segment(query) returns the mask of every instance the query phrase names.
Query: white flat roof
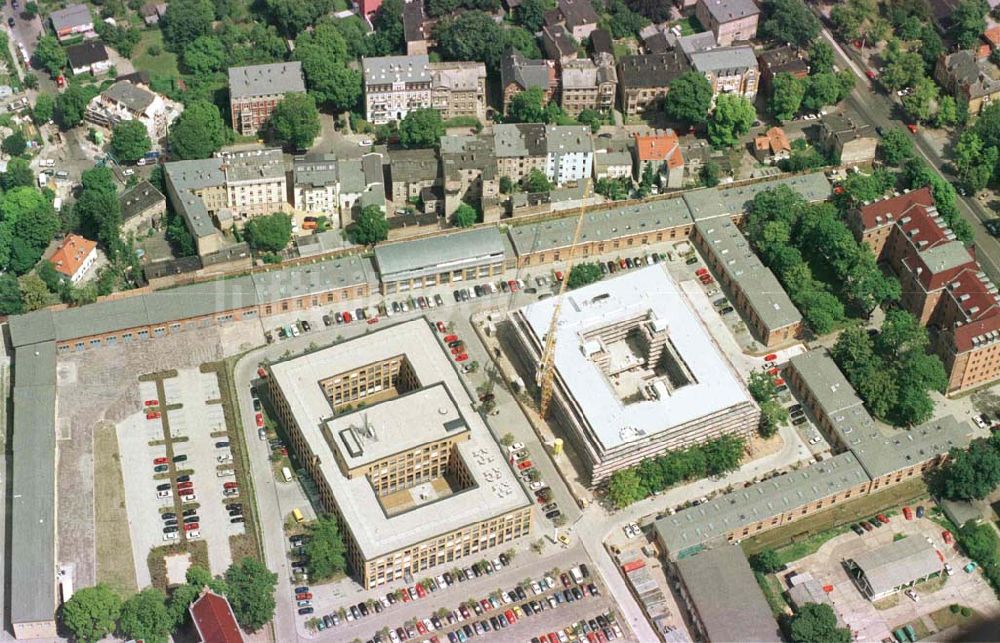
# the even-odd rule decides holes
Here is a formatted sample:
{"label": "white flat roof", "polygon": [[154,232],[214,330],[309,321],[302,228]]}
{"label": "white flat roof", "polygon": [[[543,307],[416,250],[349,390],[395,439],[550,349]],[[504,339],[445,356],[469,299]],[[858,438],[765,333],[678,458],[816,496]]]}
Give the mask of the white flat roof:
{"label": "white flat roof", "polygon": [[[560,312],[554,364],[562,379],[600,441],[608,449],[645,438],[664,430],[719,411],[750,399],[749,394],[730,363],[721,353],[690,306],[688,299],[662,266],[654,265],[566,293]],[[633,316],[646,310],[658,321],[666,324],[670,341],[697,381],[673,391],[663,399],[624,404],[599,368],[585,356],[580,334]],[[536,337],[543,338],[547,334],[556,302],[554,297],[523,307],[521,311]]]}
{"label": "white flat roof", "polygon": [[[311,451],[319,457],[321,470],[329,485],[346,524],[366,559],[376,558],[439,535],[530,505],[531,501],[515,478],[499,446],[480,417],[472,408],[473,400],[465,390],[451,361],[425,318],[419,318],[271,366],[272,375],[281,389]],[[332,419],[332,409],[318,382],[353,368],[394,357],[405,353],[423,388],[441,383],[454,401],[455,407],[468,426],[470,439],[461,443],[458,449],[477,486],[388,518],[366,477],[344,478],[320,427],[326,421],[334,437],[356,419],[351,413]],[[399,407],[398,430],[408,428],[414,411],[398,400],[392,406]],[[425,407],[416,405],[417,413]]]}

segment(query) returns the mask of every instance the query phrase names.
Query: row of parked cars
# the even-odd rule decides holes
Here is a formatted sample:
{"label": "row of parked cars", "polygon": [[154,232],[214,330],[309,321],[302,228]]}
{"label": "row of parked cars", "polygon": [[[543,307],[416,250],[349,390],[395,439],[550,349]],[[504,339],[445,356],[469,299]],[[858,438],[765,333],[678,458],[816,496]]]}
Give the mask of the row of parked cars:
{"label": "row of parked cars", "polygon": [[586,641],[590,643],[600,643],[621,638],[623,634],[613,612],[609,611],[589,619],[582,619],[555,632],[550,632],[531,639],[531,643],[567,643],[579,641]]}
{"label": "row of parked cars", "polygon": [[517,476],[536,494],[536,498],[545,498],[542,509],[546,518],[553,520],[562,515],[556,502],[551,502],[551,490],[536,472],[533,462],[529,458],[529,453],[524,443],[516,442],[507,447],[509,455],[513,459]]}
{"label": "row of parked cars", "polygon": [[537,290],[532,288],[528,288],[524,281],[520,279],[513,279],[509,280],[501,280],[496,283],[489,282],[484,284],[471,286],[464,288],[459,288],[452,292],[456,303],[463,302],[482,297],[504,293],[514,293],[523,290],[530,293],[537,292]]}
{"label": "row of parked cars", "polygon": [[377,634],[368,643],[395,643],[418,637],[426,637],[432,643],[442,643],[446,638],[451,643],[463,643],[474,637],[495,631],[503,630],[526,618],[561,605],[583,599],[588,596],[599,596],[600,592],[594,584],[585,580],[589,574],[585,565],[581,564],[560,576],[558,581],[550,575],[531,581],[527,581],[507,591],[497,591],[482,599],[469,599],[443,616],[437,612],[426,618],[418,618],[412,623],[389,630],[388,636]]}

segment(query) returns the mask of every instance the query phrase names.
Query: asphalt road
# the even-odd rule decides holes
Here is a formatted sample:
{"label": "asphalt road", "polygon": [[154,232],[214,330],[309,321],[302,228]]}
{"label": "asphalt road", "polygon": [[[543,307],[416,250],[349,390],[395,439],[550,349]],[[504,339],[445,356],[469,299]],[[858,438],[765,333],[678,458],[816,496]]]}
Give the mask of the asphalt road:
{"label": "asphalt road", "polygon": [[[838,64],[849,68],[861,79],[846,101],[850,108],[858,113],[864,121],[878,127],[887,128],[900,126],[901,120],[892,116],[898,113],[898,106],[893,97],[874,90],[871,82],[864,74],[863,64],[837,42],[825,27],[822,35],[833,45]],[[959,212],[972,225],[975,232],[976,256],[984,270],[994,282],[1000,282],[1000,241],[987,232],[981,221],[996,217],[973,197],[958,196],[957,201]],[[916,150],[932,168],[947,180],[951,181],[955,178],[941,169],[949,162],[928,139],[921,130],[913,138]]]}

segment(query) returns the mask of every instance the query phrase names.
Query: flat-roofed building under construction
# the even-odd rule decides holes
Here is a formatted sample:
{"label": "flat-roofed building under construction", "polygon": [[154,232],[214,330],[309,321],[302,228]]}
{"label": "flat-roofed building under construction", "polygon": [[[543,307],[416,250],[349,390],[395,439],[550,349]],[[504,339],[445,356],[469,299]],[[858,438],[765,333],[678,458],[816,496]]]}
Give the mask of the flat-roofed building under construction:
{"label": "flat-roofed building under construction", "polygon": [[291,444],[318,487],[321,504],[340,519],[352,570],[365,587],[371,588],[471,556],[530,534],[532,503],[514,477],[499,446],[475,409],[453,366],[426,319],[419,319],[271,365],[269,385],[279,420],[289,433]]}
{"label": "flat-roofed building under construction", "polygon": [[[720,352],[689,305],[687,298],[661,266],[653,266],[573,291],[565,296],[558,323],[554,367],[556,372],[552,416],[575,446],[592,485],[599,484],[616,470],[671,449],[679,449],[727,434],[748,436],[756,429],[760,413],[733,367]],[[555,299],[547,299],[510,313],[517,355],[532,382],[555,309]]]}

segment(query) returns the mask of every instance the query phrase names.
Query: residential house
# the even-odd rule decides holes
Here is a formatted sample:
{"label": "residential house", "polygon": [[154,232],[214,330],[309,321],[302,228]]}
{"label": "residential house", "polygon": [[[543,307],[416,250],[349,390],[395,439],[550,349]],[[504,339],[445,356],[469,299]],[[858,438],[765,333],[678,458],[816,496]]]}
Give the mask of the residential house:
{"label": "residential house", "polygon": [[751,100],[757,95],[759,76],[758,61],[751,46],[741,46],[739,47],[727,47],[691,53],[689,57],[692,67],[697,71],[704,74],[713,87],[713,96],[723,93],[737,93]]}
{"label": "residential house", "polygon": [[603,112],[613,109],[617,84],[617,76],[614,66],[610,64],[599,65],[588,59],[577,59],[562,65],[561,90],[561,103],[563,111],[569,116],[575,118],[584,110],[593,110]]}
{"label": "residential house", "polygon": [[684,157],[681,150],[678,137],[672,129],[658,131],[651,135],[636,135],[634,151],[636,159],[635,168],[637,180],[642,177],[646,167],[651,165],[654,171],[664,177],[665,188],[676,189],[683,187],[684,181]]}
{"label": "residential house", "polygon": [[961,50],[949,55],[941,55],[935,70],[935,78],[946,90],[951,95],[965,100],[968,105],[969,113],[974,115],[980,113],[985,106],[1000,97],[1000,70],[987,60],[978,60],[974,51]]}
{"label": "residential house", "polygon": [[426,16],[423,1],[416,0],[404,4],[402,20],[404,37],[406,45],[406,52],[408,56],[428,54],[429,36],[426,24]]}
{"label": "residential house", "polygon": [[594,154],[594,180],[632,177],[634,162],[634,156],[626,140],[617,140],[599,139],[599,144]]}
{"label": "residential house", "polygon": [[282,101],[286,95],[293,93],[302,93],[306,91],[301,63],[297,61],[239,67],[230,67],[228,71],[230,96],[231,122],[238,133],[245,136],[254,135],[266,124],[278,103]]}
{"label": "residential house", "polygon": [[546,161],[546,174],[549,180],[557,185],[563,185],[567,183],[584,181],[592,175],[594,151],[593,139],[588,126],[564,126],[548,125],[545,129]]}
{"label": "residential house", "polygon": [[408,203],[416,203],[424,189],[442,185],[439,168],[439,162],[436,151],[432,149],[402,149],[388,151],[388,161],[386,168],[389,186],[389,192],[395,208],[401,208]]}
{"label": "residential house", "polygon": [[691,69],[688,59],[682,52],[676,50],[663,54],[649,54],[624,57],[618,66],[619,105],[626,116],[636,115],[657,102],[667,94],[670,82]]}
{"label": "residential house", "polygon": [[547,174],[546,126],[542,124],[522,124],[498,124],[493,127],[494,152],[499,176],[505,176],[516,184],[536,169]]}
{"label": "residential house", "polygon": [[542,42],[543,48],[548,58],[554,60],[559,64],[564,64],[577,58],[578,44],[568,29],[559,24],[544,26],[542,32]]}
{"label": "residential house", "polygon": [[122,221],[122,229],[124,233],[133,232],[138,236],[158,227],[165,217],[166,209],[166,197],[145,179],[140,182],[120,195],[119,199]]}
{"label": "residential house", "polygon": [[215,593],[207,588],[203,588],[198,598],[188,607],[188,611],[198,636],[199,643],[244,643],[245,640],[230,604],[226,597]]}
{"label": "residential house", "polygon": [[[647,54],[661,54],[666,53],[674,49],[673,44],[667,33],[653,25],[650,25],[639,34],[642,40],[643,52]],[[712,38],[714,44],[714,37],[709,34]]]}
{"label": "residential house", "polygon": [[525,58],[518,50],[510,49],[502,56],[500,67],[501,88],[504,114],[506,114],[513,96],[529,89],[536,88],[540,89],[543,93],[545,105],[552,98],[558,87],[559,83],[554,60],[534,60]]}
{"label": "residential house", "polygon": [[144,5],[140,8],[139,12],[143,19],[143,20],[147,27],[152,27],[158,25],[160,21],[166,13],[166,4],[152,2]]}
{"label": "residential house", "polygon": [[835,154],[841,165],[851,165],[870,162],[874,160],[878,139],[871,124],[860,122],[840,112],[833,112],[822,117],[821,122],[821,137],[828,150]]}
{"label": "residential house", "polygon": [[595,29],[590,35],[589,39],[592,59],[599,64],[614,64],[614,44],[610,33],[604,29]]}
{"label": "residential house", "polygon": [[96,242],[71,233],[63,241],[49,259],[57,271],[68,278],[75,284],[79,283],[97,260],[97,246]]}
{"label": "residential house", "polygon": [[499,177],[498,164],[495,152],[495,135],[485,134],[476,135],[446,136],[441,138],[439,150],[444,184],[444,212],[447,217],[451,216],[461,203],[466,202],[474,203],[478,202],[485,221],[498,221],[502,211],[500,206]]}
{"label": "residential house", "polygon": [[677,48],[690,58],[692,54],[706,51],[714,49],[718,47],[714,35],[710,32],[701,32],[685,36],[677,37],[675,33],[664,31],[668,44],[671,49]]}
{"label": "residential house", "polygon": [[170,125],[174,122],[184,109],[183,105],[168,99],[150,90],[145,86],[127,81],[119,81],[96,96],[88,103],[85,116],[88,121],[111,129],[120,122],[136,120],[145,126],[151,141],[155,143],[166,137]]}
{"label": "residential house", "polygon": [[74,75],[79,75],[90,73],[95,76],[109,72],[111,65],[110,58],[103,42],[89,41],[66,48],[68,63]]}
{"label": "residential house", "polygon": [[763,51],[758,54],[758,61],[762,87],[766,93],[770,93],[774,77],[781,73],[787,73],[798,79],[804,79],[809,74],[809,64],[799,55],[798,50],[790,46],[783,46],[773,49]]}
{"label": "residential house", "polygon": [[485,121],[486,102],[485,91],[486,72],[484,63],[468,62],[449,62],[431,63],[427,55],[420,54],[409,56],[392,56],[362,59],[366,116],[371,123],[380,124],[403,119],[410,111],[432,107],[442,112],[442,117],[472,116]]}
{"label": "residential house", "polygon": [[756,3],[752,0],[698,0],[695,9],[695,15],[701,25],[714,34],[717,42],[720,46],[729,46],[735,41],[746,41],[753,40],[756,36],[760,11]]}
{"label": "residential house", "polygon": [[61,43],[81,37],[86,38],[96,38],[96,34],[93,20],[89,8],[83,4],[74,4],[62,9],[56,10],[50,14],[49,19],[56,36]]}
{"label": "residential house", "polygon": [[336,227],[339,221],[340,205],[339,195],[340,185],[337,157],[332,154],[296,157],[293,161],[292,177],[293,207],[298,211],[315,215],[327,216]]}
{"label": "residential house", "polygon": [[593,6],[591,0],[559,0],[555,9],[546,13],[546,24],[550,26],[562,24],[576,41],[581,41],[588,38],[597,28],[599,17]]}
{"label": "residential house", "polygon": [[789,158],[791,152],[791,148],[785,132],[780,127],[772,127],[763,134],[755,138],[753,142],[753,153],[755,157],[760,163],[773,164],[781,160]]}

